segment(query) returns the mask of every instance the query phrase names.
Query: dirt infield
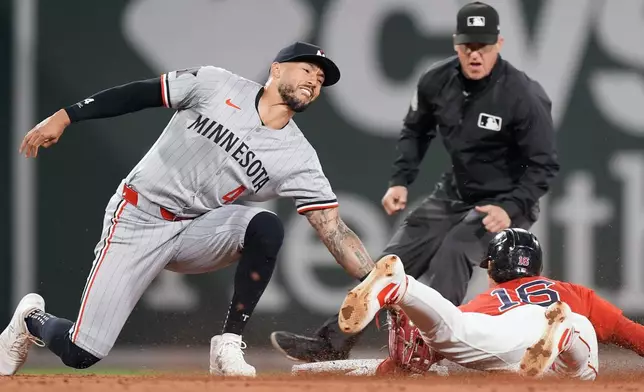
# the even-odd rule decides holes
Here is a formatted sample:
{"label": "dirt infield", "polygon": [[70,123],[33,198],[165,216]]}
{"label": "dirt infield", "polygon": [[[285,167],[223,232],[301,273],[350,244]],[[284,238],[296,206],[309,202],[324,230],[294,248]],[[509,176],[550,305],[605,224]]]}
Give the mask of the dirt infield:
{"label": "dirt infield", "polygon": [[140,392],[148,391],[163,392],[203,391],[284,392],[424,392],[430,390],[434,392],[517,392],[521,391],[534,392],[554,391],[558,392],[601,391],[614,391],[629,392],[644,391],[644,373],[613,373],[599,378],[593,382],[583,382],[559,379],[539,380],[524,380],[515,376],[474,374],[445,377],[431,376],[415,379],[390,379],[372,377],[338,376],[302,376],[280,375],[262,376],[255,379],[227,379],[199,374],[187,375],[168,375],[140,376],[54,375],[48,376],[28,375],[0,378],[0,392],[74,392],[78,391],[97,392],[113,392],[117,391]]}

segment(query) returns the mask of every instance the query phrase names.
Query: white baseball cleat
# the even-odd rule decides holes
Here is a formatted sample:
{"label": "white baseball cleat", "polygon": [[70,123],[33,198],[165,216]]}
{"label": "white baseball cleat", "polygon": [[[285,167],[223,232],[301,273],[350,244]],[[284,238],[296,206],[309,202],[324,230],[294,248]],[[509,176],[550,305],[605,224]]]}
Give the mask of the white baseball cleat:
{"label": "white baseball cleat", "polygon": [[25,319],[28,314],[35,310],[40,310],[44,312],[45,306],[44,299],[39,295],[31,292],[22,298],[17,307],[9,324],[0,335],[0,375],[7,376],[14,375],[22,366],[26,362],[29,350],[33,343],[35,343],[44,348],[44,343],[39,339],[29,333],[26,324]]}
{"label": "white baseball cleat", "polygon": [[527,348],[525,353],[520,362],[520,374],[530,377],[540,377],[549,369],[560,354],[571,347],[576,336],[574,327],[570,321],[570,317],[571,309],[566,303],[559,301],[549,305],[544,314],[547,321],[546,326],[542,335],[533,345]]}
{"label": "white baseball cleat", "polygon": [[225,333],[222,335],[216,335],[211,339],[210,358],[210,374],[228,376],[235,376],[256,377],[256,369],[252,366],[245,362],[243,356],[244,354],[242,350],[246,348],[246,344],[242,340],[240,335]]}
{"label": "white baseball cleat", "polygon": [[356,333],[365,328],[382,308],[388,305],[394,305],[398,303],[407,290],[407,278],[401,259],[395,255],[386,255],[379,260],[366,279],[348,293],[343,302],[338,317],[338,323],[342,331],[346,333]]}

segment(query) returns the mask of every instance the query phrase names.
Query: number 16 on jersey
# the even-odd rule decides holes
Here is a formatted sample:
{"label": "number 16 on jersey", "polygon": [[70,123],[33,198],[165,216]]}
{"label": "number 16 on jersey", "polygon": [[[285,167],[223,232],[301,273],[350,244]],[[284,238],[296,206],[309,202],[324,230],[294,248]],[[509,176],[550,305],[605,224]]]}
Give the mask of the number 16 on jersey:
{"label": "number 16 on jersey", "polygon": [[555,302],[559,301],[560,297],[558,292],[548,287],[555,283],[547,280],[535,280],[523,284],[514,289],[499,288],[492,291],[490,295],[496,296],[500,302],[499,311],[503,312],[522,304],[532,304],[544,306],[548,306]]}

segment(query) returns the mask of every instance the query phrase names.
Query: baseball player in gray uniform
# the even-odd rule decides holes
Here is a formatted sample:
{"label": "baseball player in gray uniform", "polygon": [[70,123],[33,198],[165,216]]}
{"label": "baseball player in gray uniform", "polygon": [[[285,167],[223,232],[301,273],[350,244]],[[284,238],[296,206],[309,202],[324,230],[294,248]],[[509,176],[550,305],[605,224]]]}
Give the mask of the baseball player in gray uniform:
{"label": "baseball player in gray uniform", "polygon": [[271,66],[268,80],[264,86],[217,67],[206,66],[165,73],[159,78],[133,82],[105,90],[57,112],[33,128],[24,138],[20,151],[28,157],[36,157],[40,147],[48,148],[57,142],[68,125],[79,121],[117,116],[152,107],[167,107],[176,111],[156,142],[145,156],[121,182],[106,206],[102,235],[95,249],[95,258],[81,298],[80,308],[75,322],[46,313],[44,299],[36,293],[27,294],[19,304],[9,325],[0,336],[0,375],[14,375],[26,360],[29,348],[34,343],[45,346],[61,358],[63,363],[74,368],[87,368],[107,356],[135,305],[154,278],[164,269],[189,274],[210,272],[237,262],[233,295],[222,332],[210,340],[210,373],[222,375],[255,376],[256,370],[243,359],[243,330],[271,277],[284,234],[280,219],[273,212],[233,203],[238,200],[264,201],[280,197],[292,198],[299,213],[306,216],[334,257],[352,276],[362,280],[374,266],[360,239],[339,218],[336,197],[322,169],[315,151],[292,119],[293,115],[306,109],[319,95],[322,87],[334,85],[341,78],[339,69],[318,46],[297,41],[280,51]]}

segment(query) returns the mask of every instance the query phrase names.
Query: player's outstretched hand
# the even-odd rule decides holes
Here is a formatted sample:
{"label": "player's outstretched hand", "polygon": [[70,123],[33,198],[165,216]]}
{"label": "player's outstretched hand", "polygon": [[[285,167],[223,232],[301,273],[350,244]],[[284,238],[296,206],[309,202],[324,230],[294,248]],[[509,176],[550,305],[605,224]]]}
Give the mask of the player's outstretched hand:
{"label": "player's outstretched hand", "polygon": [[403,186],[391,186],[387,191],[382,200],[382,205],[389,216],[399,211],[404,209],[406,207],[408,192],[407,188]]}
{"label": "player's outstretched hand", "polygon": [[507,228],[511,225],[511,220],[508,215],[504,209],[498,206],[492,205],[487,205],[483,206],[478,206],[474,208],[478,211],[488,215],[482,220],[483,225],[485,226],[486,230],[492,233],[497,233]]}
{"label": "player's outstretched hand", "polygon": [[23,140],[19,150],[20,154],[24,153],[27,158],[37,156],[38,150],[41,147],[47,148],[56,143],[62,135],[65,129],[71,122],[65,110],[61,109],[51,116],[42,121],[27,133]]}

